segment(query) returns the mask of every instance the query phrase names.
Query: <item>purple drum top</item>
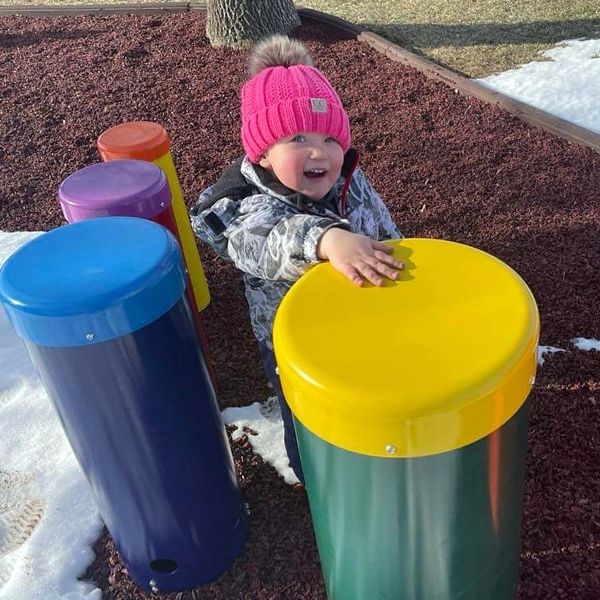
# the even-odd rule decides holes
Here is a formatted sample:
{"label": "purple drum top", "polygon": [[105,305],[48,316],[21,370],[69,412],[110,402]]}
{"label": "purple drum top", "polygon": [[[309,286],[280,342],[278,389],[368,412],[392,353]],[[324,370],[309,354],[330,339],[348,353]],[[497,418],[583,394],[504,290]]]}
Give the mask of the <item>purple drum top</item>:
{"label": "purple drum top", "polygon": [[171,196],[167,178],[159,167],[150,162],[138,160],[116,160],[94,164],[77,171],[66,178],[59,187],[58,198],[65,218],[71,223],[98,217],[115,216],[128,216],[151,219],[171,205]]}

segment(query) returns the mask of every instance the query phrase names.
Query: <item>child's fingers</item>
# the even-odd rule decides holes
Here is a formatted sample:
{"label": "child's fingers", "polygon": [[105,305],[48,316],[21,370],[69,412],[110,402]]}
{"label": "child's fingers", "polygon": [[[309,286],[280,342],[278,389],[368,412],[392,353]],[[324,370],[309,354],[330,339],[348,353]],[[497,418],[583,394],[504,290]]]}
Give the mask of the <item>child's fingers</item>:
{"label": "child's fingers", "polygon": [[398,275],[398,269],[391,267],[381,261],[377,266],[376,269],[378,272],[393,280],[397,279]]}
{"label": "child's fingers", "polygon": [[[381,286],[385,283],[380,273],[375,267],[366,262],[362,262],[357,268],[361,276],[366,279],[370,282],[377,286]],[[380,262],[380,266],[384,265]]]}
{"label": "child's fingers", "polygon": [[377,250],[375,252],[375,257],[379,260],[397,269],[401,269],[404,267],[404,263],[390,255],[381,252]]}
{"label": "child's fingers", "polygon": [[372,248],[378,251],[382,251],[386,254],[390,254],[393,252],[393,248],[390,246],[381,242],[373,240],[371,240]]}
{"label": "child's fingers", "polygon": [[363,280],[358,271],[353,265],[349,264],[343,264],[339,269],[345,276],[357,286],[362,286]]}
{"label": "child's fingers", "polygon": [[374,258],[366,261],[369,267],[373,269],[377,274],[383,275],[390,279],[395,280],[398,275],[398,269],[391,266],[384,261]]}

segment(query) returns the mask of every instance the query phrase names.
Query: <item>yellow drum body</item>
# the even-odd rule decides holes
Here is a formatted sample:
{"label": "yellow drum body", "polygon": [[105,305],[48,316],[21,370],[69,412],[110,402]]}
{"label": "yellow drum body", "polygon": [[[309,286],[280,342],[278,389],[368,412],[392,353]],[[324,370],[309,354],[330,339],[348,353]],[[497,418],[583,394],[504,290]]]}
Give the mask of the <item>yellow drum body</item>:
{"label": "yellow drum body", "polygon": [[210,295],[206,278],[197,247],[170,150],[170,140],[166,131],[160,124],[144,121],[139,121],[120,124],[105,131],[98,139],[98,149],[103,160],[131,159],[146,160],[154,163],[162,169],[168,179],[172,200],[172,207],[178,231],[178,235],[193,290],[197,310],[202,311],[210,303]]}

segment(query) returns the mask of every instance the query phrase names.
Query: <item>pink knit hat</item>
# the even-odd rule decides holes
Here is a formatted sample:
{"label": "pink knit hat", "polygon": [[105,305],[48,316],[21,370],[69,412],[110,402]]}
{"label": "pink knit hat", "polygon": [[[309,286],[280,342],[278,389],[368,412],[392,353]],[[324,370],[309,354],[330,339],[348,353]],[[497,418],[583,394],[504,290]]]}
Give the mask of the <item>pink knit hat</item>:
{"label": "pink knit hat", "polygon": [[301,132],[326,134],[337,140],[345,152],[350,148],[351,136],[348,117],[337,94],[325,76],[316,68],[303,64],[295,64],[290,66],[275,66],[263,69],[246,82],[242,89],[241,100],[241,115],[242,119],[241,136],[244,150],[252,162],[257,163],[268,148],[281,139]]}

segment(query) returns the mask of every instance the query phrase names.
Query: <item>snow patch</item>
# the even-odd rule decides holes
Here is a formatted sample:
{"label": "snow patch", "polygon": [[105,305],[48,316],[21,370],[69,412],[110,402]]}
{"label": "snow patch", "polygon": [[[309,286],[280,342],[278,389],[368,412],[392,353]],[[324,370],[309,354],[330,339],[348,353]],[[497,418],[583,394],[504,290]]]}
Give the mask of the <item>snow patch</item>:
{"label": "snow patch", "polygon": [[549,346],[545,346],[539,345],[537,352],[537,362],[540,366],[544,364],[545,360],[545,355],[554,353],[559,352],[565,352],[565,350],[561,348],[557,347]]}
{"label": "snow patch", "polygon": [[577,40],[562,41],[554,48],[541,53],[541,61],[534,61],[500,74],[477,80],[484,85],[595,132],[600,133],[600,61],[598,57],[600,53],[600,40]]}
{"label": "snow patch", "polygon": [[594,350],[596,351],[600,351],[600,340],[592,338],[575,337],[571,341],[578,349],[586,351]]}
{"label": "snow patch", "polygon": [[[283,423],[277,398],[273,396],[262,403],[257,402],[245,407],[235,407],[227,408],[222,411],[223,421],[228,425],[234,425],[238,428],[232,433],[232,438],[237,441],[245,432],[255,453],[261,456],[264,461],[272,465],[288,484],[292,485],[299,482],[293,470],[289,465],[289,461],[285,448]],[[251,431],[244,431],[245,428]]]}
{"label": "snow patch", "polygon": [[[23,341],[16,335],[5,314],[0,307],[0,420],[3,430],[11,433],[0,437],[0,593],[0,600],[100,600],[101,592],[93,584],[77,580],[94,558],[92,545],[99,536],[103,526],[88,485],[67,441],[53,406],[41,384]],[[0,233],[0,265],[23,244],[37,236],[38,232]]]}

